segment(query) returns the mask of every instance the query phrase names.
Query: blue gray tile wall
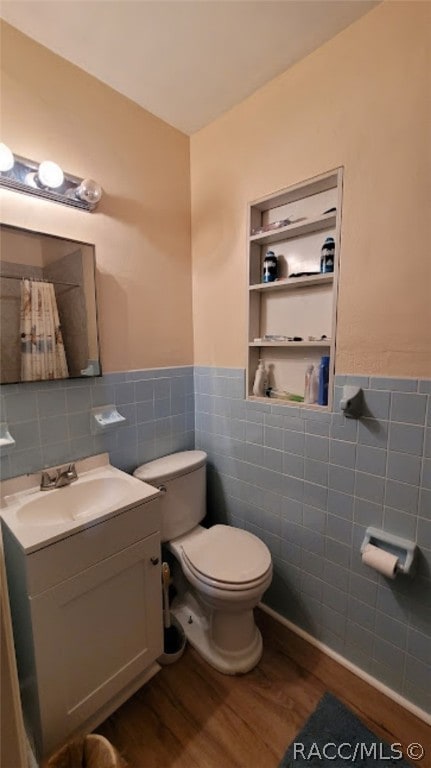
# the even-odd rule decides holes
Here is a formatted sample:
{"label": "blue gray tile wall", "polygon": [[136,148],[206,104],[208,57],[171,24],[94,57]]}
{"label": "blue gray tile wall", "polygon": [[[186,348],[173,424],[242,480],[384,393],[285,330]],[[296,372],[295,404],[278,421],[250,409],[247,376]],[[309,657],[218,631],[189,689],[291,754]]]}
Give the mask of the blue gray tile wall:
{"label": "blue gray tile wall", "polygon": [[[0,397],[1,421],[7,421],[17,445],[9,454],[0,457],[3,478],[14,476],[108,450],[112,464],[129,472],[144,461],[178,450],[198,447],[208,451],[209,510],[213,521],[225,521],[252,531],[269,544],[275,567],[273,584],[265,597],[266,603],[338,652],[424,709],[431,709],[431,405],[431,381],[348,376],[336,377],[334,413],[325,413],[303,408],[245,402],[243,369],[194,367],[180,367],[109,374],[98,379],[4,386]],[[420,549],[417,576],[389,581],[362,565],[359,550],[367,524],[416,540]],[[128,422],[108,434],[92,435],[90,425],[90,408],[114,402]],[[358,383],[365,389],[366,416],[359,421],[346,420],[338,409],[343,383]]]}
{"label": "blue gray tile wall", "polygon": [[[244,401],[244,370],[195,367],[196,446],[209,452],[209,505],[212,521],[228,522],[258,534],[270,547],[275,567],[274,581],[264,602],[369,673],[426,710],[431,710],[431,382],[406,379],[342,376],[336,377],[334,413],[326,413],[304,408],[256,404]],[[363,565],[359,552],[368,524],[417,541],[420,551],[417,575],[411,579],[400,576],[392,582]],[[361,385],[365,391],[366,415],[360,421],[348,420],[338,411],[343,383]]]}
{"label": "blue gray tile wall", "polygon": [[[167,453],[194,447],[194,394],[193,367],[187,366],[107,374],[99,378],[40,383],[4,385],[0,397],[1,421],[6,421],[17,445],[7,454],[0,457],[2,478],[38,471],[42,468],[74,460],[105,451],[109,451],[111,464],[130,472],[139,464]],[[123,425],[100,434],[92,434],[90,416],[91,409],[97,406],[115,403],[118,410],[126,419]]]}

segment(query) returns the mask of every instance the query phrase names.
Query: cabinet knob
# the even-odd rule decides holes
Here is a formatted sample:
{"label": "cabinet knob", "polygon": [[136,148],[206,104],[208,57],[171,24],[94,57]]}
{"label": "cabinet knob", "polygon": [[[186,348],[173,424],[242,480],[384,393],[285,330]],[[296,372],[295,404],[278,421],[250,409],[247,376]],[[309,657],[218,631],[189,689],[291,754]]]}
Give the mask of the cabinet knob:
{"label": "cabinet knob", "polygon": [[150,558],[151,562],[154,566],[159,564],[159,557],[152,557]]}

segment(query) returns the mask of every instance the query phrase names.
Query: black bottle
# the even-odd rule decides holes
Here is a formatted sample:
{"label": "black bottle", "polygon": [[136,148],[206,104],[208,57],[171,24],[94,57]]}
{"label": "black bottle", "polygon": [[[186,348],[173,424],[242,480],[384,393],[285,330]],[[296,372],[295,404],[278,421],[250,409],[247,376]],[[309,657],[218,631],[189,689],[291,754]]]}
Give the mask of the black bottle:
{"label": "black bottle", "polygon": [[335,242],[333,237],[327,237],[322,247],[321,253],[320,268],[320,273],[331,273],[334,271],[335,251]]}
{"label": "black bottle", "polygon": [[278,262],[277,257],[273,251],[268,251],[264,259],[263,266],[263,282],[265,283],[272,282],[276,280],[278,276]]}

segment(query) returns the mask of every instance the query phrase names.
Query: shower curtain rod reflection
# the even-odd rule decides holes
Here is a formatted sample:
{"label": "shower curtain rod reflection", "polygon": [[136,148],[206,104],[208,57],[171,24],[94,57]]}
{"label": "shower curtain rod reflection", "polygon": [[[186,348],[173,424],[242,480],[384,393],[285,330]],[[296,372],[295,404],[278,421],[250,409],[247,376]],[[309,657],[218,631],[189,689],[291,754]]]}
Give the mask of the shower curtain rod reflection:
{"label": "shower curtain rod reflection", "polygon": [[51,283],[55,285],[64,285],[77,288],[83,286],[78,283],[73,283],[64,281],[54,280],[47,278],[32,276],[34,277],[25,276],[21,276],[2,273],[0,271],[0,278],[19,280],[28,280],[38,282]]}

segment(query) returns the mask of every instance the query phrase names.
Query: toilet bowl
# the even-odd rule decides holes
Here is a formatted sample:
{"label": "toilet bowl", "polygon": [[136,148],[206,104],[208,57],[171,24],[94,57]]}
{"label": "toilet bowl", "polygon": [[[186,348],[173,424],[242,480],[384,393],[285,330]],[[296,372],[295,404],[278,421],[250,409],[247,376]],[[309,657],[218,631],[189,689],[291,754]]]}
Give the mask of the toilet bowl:
{"label": "toilet bowl", "polygon": [[167,456],[139,467],[135,472],[135,476],[162,489],[161,522],[162,540],[175,558],[177,566],[173,573],[177,596],[172,605],[172,611],[181,624],[189,641],[207,662],[223,673],[236,674],[250,671],[258,662],[262,653],[262,639],[254,620],[253,610],[272,581],[272,561],[268,548],[259,538],[247,531],[225,525],[215,525],[209,529],[199,525],[205,514],[205,474],[206,454],[202,451],[186,451]]}

